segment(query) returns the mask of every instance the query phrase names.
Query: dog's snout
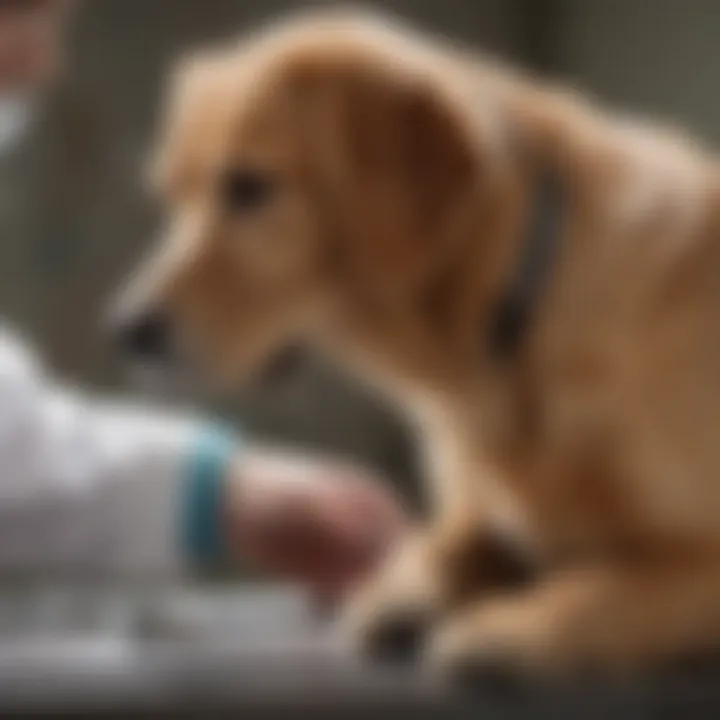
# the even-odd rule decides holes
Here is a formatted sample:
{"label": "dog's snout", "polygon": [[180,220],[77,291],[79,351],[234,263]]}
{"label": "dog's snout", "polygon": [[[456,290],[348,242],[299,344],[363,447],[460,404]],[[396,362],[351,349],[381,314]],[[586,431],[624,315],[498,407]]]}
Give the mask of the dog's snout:
{"label": "dog's snout", "polygon": [[116,343],[120,351],[128,357],[145,361],[157,362],[171,359],[172,351],[172,331],[170,319],[161,311],[151,310],[123,319],[117,323],[114,331]]}

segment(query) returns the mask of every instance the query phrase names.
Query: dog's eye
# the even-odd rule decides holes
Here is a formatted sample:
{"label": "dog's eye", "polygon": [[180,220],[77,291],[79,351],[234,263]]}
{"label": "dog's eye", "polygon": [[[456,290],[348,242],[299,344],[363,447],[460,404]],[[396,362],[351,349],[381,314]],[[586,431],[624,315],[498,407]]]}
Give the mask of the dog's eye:
{"label": "dog's eye", "polygon": [[236,169],[227,172],[222,179],[220,191],[223,205],[226,210],[232,212],[239,212],[259,209],[268,203],[272,198],[274,190],[274,183],[268,175],[258,170],[244,169]]}

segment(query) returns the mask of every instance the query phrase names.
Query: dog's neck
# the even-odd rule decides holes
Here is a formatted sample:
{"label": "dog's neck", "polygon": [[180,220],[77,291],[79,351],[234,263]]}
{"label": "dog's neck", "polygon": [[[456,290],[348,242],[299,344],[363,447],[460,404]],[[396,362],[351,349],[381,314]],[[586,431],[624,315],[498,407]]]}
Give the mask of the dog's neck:
{"label": "dog's neck", "polygon": [[[510,366],[515,363],[530,330],[554,265],[563,214],[563,198],[558,178],[538,165],[531,177],[524,179],[522,191],[527,197],[523,204],[527,209],[522,218],[512,218],[508,226],[501,228],[508,237],[494,238],[501,246],[507,240],[502,259],[503,271],[494,285],[481,288],[483,298],[478,298],[477,277],[471,256],[459,255],[457,262],[449,265],[414,303],[389,309],[377,326],[363,326],[362,320],[351,324],[345,332],[332,332],[328,342],[332,346],[342,346],[342,354],[365,373],[378,377],[383,385],[402,395],[413,394],[412,387],[431,392],[436,388],[447,398],[456,391],[459,397],[466,393],[468,383],[488,365]],[[485,258],[479,257],[476,262],[482,264]]]}
{"label": "dog's neck", "polygon": [[489,182],[478,194],[478,210],[462,241],[457,243],[459,251],[436,275],[433,281],[409,303],[384,308],[374,314],[376,322],[365,323],[361,314],[338,332],[334,328],[329,341],[365,373],[381,376],[391,384],[409,385],[424,389],[440,388],[443,393],[467,394],[469,382],[474,386],[483,368],[515,365],[531,331],[556,260],[561,224],[566,208],[565,193],[558,189],[564,185],[562,158],[550,152],[544,135],[532,136],[538,127],[532,117],[530,134],[518,123],[520,152],[508,160],[515,165],[509,179]]}

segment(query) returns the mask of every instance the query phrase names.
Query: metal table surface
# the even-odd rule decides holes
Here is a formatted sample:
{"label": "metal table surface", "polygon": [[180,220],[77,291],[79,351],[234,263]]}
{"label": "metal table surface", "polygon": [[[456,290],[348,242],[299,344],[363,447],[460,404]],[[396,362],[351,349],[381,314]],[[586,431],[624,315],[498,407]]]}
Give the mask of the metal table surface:
{"label": "metal table surface", "polygon": [[284,716],[374,718],[381,714],[395,717],[569,718],[627,720],[686,718],[720,718],[720,672],[710,667],[623,685],[590,681],[565,687],[480,685],[461,694],[422,672],[363,665],[314,617],[303,595],[284,589],[255,589],[229,593],[171,589],[161,592],[126,593],[107,589],[100,593],[63,590],[32,596],[0,596],[0,718],[13,714],[49,716],[81,711],[96,717],[212,717],[228,714],[238,717]]}

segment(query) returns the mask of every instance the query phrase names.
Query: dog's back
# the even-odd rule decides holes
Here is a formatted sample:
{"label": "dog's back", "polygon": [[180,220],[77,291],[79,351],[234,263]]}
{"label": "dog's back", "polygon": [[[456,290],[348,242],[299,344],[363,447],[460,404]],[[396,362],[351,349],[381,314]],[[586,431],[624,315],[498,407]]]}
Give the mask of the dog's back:
{"label": "dog's back", "polygon": [[560,248],[524,354],[519,360],[521,383],[510,373],[518,414],[532,415],[532,430],[527,432],[527,418],[515,417],[516,425],[499,441],[510,478],[551,544],[614,546],[645,537],[699,535],[717,539],[720,528],[720,444],[716,437],[720,414],[720,175],[715,157],[685,135],[600,110],[585,98],[518,77],[507,76],[505,90],[510,116],[535,161],[559,170],[562,186]]}

